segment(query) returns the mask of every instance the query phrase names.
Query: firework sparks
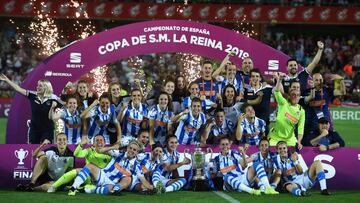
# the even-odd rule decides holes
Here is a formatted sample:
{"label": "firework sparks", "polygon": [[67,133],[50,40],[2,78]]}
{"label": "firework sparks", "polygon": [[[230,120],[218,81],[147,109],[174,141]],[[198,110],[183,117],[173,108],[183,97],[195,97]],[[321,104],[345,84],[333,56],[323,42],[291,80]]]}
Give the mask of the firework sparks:
{"label": "firework sparks", "polygon": [[188,82],[191,82],[200,77],[201,65],[201,63],[202,57],[198,56],[198,55],[182,53],[177,53],[181,55],[180,56],[179,61],[184,71],[184,75],[186,79],[187,77]]}
{"label": "firework sparks", "polygon": [[244,15],[242,19],[239,21],[238,19],[235,23],[235,28],[233,30],[237,33],[243,34],[244,35],[248,37],[253,37],[258,35],[258,34],[254,29],[254,25],[251,23],[246,21],[246,15]]}
{"label": "firework sparks", "polygon": [[72,0],[70,2],[70,6],[76,8],[78,8],[80,5],[80,3],[76,1]]}
{"label": "firework sparks", "polygon": [[108,90],[107,72],[108,68],[105,64],[104,66],[100,66],[90,71],[90,75],[94,78],[94,81],[92,85],[92,88],[98,95],[99,96],[104,92]]}
{"label": "firework sparks", "polygon": [[84,39],[90,36],[95,34],[96,33],[95,31],[95,27],[96,26],[92,25],[91,21],[89,21],[89,24],[83,25],[81,26],[83,30],[82,31],[80,35],[81,39]]}
{"label": "firework sparks", "polygon": [[[33,8],[37,15],[34,19],[29,25],[30,33],[28,38],[25,30],[27,29],[16,27],[19,37],[16,42],[19,43],[27,38],[31,45],[39,49],[39,56],[49,56],[60,49],[59,40],[64,37],[52,18],[50,18],[46,8],[47,8],[46,2],[41,2],[39,7],[36,6],[36,0],[31,0],[31,4]],[[72,30],[79,31],[78,39],[83,39],[95,34],[96,29],[90,20],[87,24],[81,24],[79,20],[76,20],[73,26]],[[63,6],[77,8],[82,6],[84,4],[73,0]],[[81,13],[85,18],[89,18],[86,12],[77,12],[77,18],[81,16]],[[15,25],[15,21],[11,20],[9,21]]]}
{"label": "firework sparks", "polygon": [[[88,24],[82,25],[79,20],[76,20],[74,24],[73,24],[75,31],[79,31],[81,32],[79,36],[81,38],[79,39],[84,39],[96,33],[96,28],[92,23],[91,21],[88,21]],[[77,9],[82,7],[84,4],[85,3],[80,3],[77,1],[71,0],[69,7],[72,7]],[[81,15],[82,14],[86,20],[87,19],[89,18],[87,12],[85,11],[77,11],[75,15],[78,19]]]}
{"label": "firework sparks", "polygon": [[[59,33],[58,28],[53,19],[49,18],[47,5],[45,2],[41,2],[39,8],[35,6],[36,0],[31,0],[30,4],[37,15],[34,19],[30,24],[28,28],[31,31],[25,31],[24,32],[25,28],[19,28],[17,25],[16,28],[18,33],[18,37],[16,43],[21,43],[27,39],[32,46],[38,48],[38,55],[46,57],[49,56],[60,49],[59,40],[62,37]],[[15,22],[10,18],[10,22],[15,25]],[[29,33],[30,34],[24,34]]]}
{"label": "firework sparks", "polygon": [[31,32],[31,37],[29,38],[29,42],[40,50],[39,54],[43,56],[48,56],[57,51],[60,49],[59,42],[60,37],[57,26],[54,22],[54,20],[48,17],[48,14],[38,14],[38,15],[30,24],[29,28]]}

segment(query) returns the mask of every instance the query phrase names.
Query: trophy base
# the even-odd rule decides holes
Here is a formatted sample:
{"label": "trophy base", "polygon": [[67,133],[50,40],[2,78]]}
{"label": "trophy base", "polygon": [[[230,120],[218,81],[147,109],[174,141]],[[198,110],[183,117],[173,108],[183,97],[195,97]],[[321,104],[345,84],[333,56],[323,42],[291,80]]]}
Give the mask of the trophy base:
{"label": "trophy base", "polygon": [[193,191],[210,191],[211,189],[211,188],[207,179],[203,179],[199,180],[192,179],[191,181],[191,185],[193,189]]}

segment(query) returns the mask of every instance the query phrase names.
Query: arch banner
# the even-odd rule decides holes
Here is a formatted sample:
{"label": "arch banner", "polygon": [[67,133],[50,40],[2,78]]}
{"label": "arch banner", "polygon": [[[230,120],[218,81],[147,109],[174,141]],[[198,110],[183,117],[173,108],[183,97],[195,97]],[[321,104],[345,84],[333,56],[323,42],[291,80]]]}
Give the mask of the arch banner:
{"label": "arch banner", "polygon": [[[237,54],[230,60],[240,66],[243,59],[250,56],[254,62],[254,67],[259,68],[266,74],[270,74],[275,71],[285,71],[286,63],[289,57],[283,53],[274,49],[269,46],[251,38],[225,28],[204,23],[180,20],[158,20],[156,21],[148,21],[121,26],[98,33],[83,40],[74,42],[55,53],[39,64],[21,86],[26,89],[35,89],[38,80],[43,79],[49,80],[53,85],[55,95],[59,93],[68,81],[74,82],[89,71],[97,67],[122,59],[134,56],[155,53],[179,52],[184,53],[190,53],[221,61],[232,49]],[[7,131],[7,144],[26,143],[27,139],[27,131],[26,120],[30,118],[30,105],[26,98],[17,94],[13,101],[9,116]]]}

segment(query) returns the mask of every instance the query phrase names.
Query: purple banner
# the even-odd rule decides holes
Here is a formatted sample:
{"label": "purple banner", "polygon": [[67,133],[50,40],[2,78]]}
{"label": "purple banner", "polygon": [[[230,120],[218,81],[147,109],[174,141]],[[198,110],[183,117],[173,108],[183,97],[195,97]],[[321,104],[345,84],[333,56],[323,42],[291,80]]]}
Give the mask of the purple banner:
{"label": "purple banner", "polygon": [[[55,94],[59,94],[68,81],[74,82],[81,76],[95,68],[121,59],[144,54],[174,52],[191,53],[214,59],[221,61],[231,50],[235,50],[236,55],[230,59],[241,67],[242,60],[246,57],[251,57],[254,62],[254,67],[259,68],[266,74],[270,74],[273,71],[285,71],[286,62],[289,57],[281,52],[270,47],[260,42],[225,28],[204,23],[199,23],[190,21],[176,20],[159,20],[157,21],[149,21],[122,26],[99,33],[88,38],[71,44],[49,57],[35,68],[22,85],[23,88],[34,90],[38,80],[45,78],[52,82]],[[11,144],[18,143],[26,143],[26,135],[27,131],[26,120],[30,118],[30,108],[29,103],[25,97],[17,94],[11,107],[7,131],[7,143]]]}
{"label": "purple banner", "polygon": [[[343,148],[324,153],[320,153],[317,148],[306,147],[301,152],[302,157],[305,162],[301,163],[306,165],[309,167],[314,160],[320,160],[322,163],[326,174],[328,189],[360,189],[360,176],[355,172],[360,171],[360,148]],[[38,145],[16,144],[0,145],[0,152],[3,158],[0,159],[0,187],[14,187],[20,183],[28,183],[31,178],[32,173],[32,169],[36,161],[32,156],[33,152]],[[82,167],[84,163],[84,159],[76,158],[76,167]],[[193,146],[179,146],[179,151],[183,152],[185,148],[190,148],[190,152],[192,152],[194,148]],[[246,154],[250,155],[257,151],[256,147],[251,147]],[[179,172],[180,175],[184,173],[183,170],[187,170],[190,166],[183,166]],[[214,153],[220,152],[218,147],[212,147]],[[74,149],[74,145],[69,148]],[[236,146],[232,147],[236,150]],[[186,157],[190,157],[187,153]]]}

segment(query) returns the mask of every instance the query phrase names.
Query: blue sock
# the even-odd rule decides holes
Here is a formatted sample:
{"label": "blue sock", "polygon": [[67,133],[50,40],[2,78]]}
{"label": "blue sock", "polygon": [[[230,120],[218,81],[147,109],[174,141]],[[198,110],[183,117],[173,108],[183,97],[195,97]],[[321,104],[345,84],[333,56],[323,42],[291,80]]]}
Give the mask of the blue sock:
{"label": "blue sock", "polygon": [[319,171],[321,172],[318,172],[316,176],[317,176],[317,179],[319,182],[321,190],[327,189],[325,174],[323,171]]}
{"label": "blue sock", "polygon": [[179,190],[186,184],[186,179],[184,178],[180,178],[180,179],[172,183],[168,186],[166,188],[166,192],[171,192]]}
{"label": "blue sock", "polygon": [[240,190],[240,187],[241,183],[238,179],[233,176],[229,175],[225,175],[224,180],[235,190]]}
{"label": "blue sock", "polygon": [[114,191],[117,192],[121,190],[123,188],[122,185],[118,184],[115,184],[113,188]]}
{"label": "blue sock", "polygon": [[278,188],[277,187],[277,184],[275,183],[271,183],[270,186],[274,189]]}
{"label": "blue sock", "polygon": [[109,190],[107,186],[103,186],[105,187],[98,187],[95,189],[95,193],[98,194],[102,194],[106,195],[109,194]]}
{"label": "blue sock", "polygon": [[293,188],[291,192],[293,195],[297,196],[301,196],[301,190],[298,188]]}
{"label": "blue sock", "polygon": [[161,171],[157,169],[157,171],[156,169],[152,177],[152,182],[154,187],[156,187],[157,183],[159,182],[162,175],[161,176]]}
{"label": "blue sock", "polygon": [[320,181],[324,179],[325,179],[325,173],[323,171],[319,171],[321,172],[317,173],[317,177],[318,181]]}
{"label": "blue sock", "polygon": [[77,188],[83,183],[87,180],[86,179],[90,176],[90,170],[89,168],[85,166],[79,173],[76,177],[72,186],[73,187],[76,189]]}
{"label": "blue sock", "polygon": [[253,166],[257,175],[260,180],[265,186],[265,187],[269,187],[270,186],[268,178],[266,172],[265,174],[265,170],[262,164],[256,162],[255,161]]}

